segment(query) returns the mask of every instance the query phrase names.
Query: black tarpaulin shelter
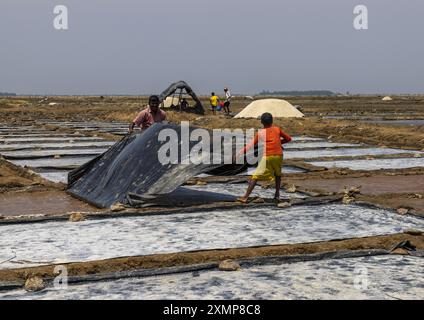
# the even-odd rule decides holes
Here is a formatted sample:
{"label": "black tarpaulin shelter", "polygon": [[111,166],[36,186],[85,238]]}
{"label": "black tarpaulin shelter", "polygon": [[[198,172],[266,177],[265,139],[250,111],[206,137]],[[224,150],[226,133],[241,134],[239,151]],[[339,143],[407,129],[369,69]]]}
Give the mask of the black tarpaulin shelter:
{"label": "black tarpaulin shelter", "polygon": [[[142,133],[127,136],[111,147],[108,151],[80,167],[70,172],[68,176],[68,193],[76,197],[101,208],[105,208],[119,202],[124,204],[131,205],[130,195],[135,195],[144,199],[154,198],[172,192],[189,179],[201,173],[211,173],[217,175],[232,175],[237,174],[247,169],[247,164],[224,164],[224,148],[232,148],[234,154],[236,147],[233,142],[225,144],[224,139],[220,148],[222,163],[214,164],[200,163],[196,164],[192,163],[184,164],[182,152],[178,152],[178,161],[163,165],[158,156],[161,149],[168,141],[159,141],[159,135],[162,130],[173,130],[178,138],[172,142],[180,147],[182,142],[180,125],[156,123]],[[213,163],[214,155],[213,151],[209,153],[200,152],[199,157],[210,157],[210,163]],[[189,141],[190,151],[199,141]],[[197,128],[189,127],[190,133]],[[210,145],[211,150],[213,142],[211,138]]]}
{"label": "black tarpaulin shelter", "polygon": [[185,94],[190,95],[195,102],[195,106],[194,104],[193,109],[196,113],[203,114],[204,114],[204,110],[203,106],[201,102],[190,86],[184,81],[179,81],[172,84],[160,94],[159,98],[163,101],[164,100],[168,97],[176,94],[180,97],[179,100],[181,100],[181,97]]}

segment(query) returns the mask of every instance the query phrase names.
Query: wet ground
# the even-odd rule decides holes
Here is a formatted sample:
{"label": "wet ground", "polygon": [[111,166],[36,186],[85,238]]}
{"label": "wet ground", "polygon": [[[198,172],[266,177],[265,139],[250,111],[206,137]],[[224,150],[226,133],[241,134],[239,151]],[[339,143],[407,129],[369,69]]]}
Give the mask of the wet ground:
{"label": "wet ground", "polygon": [[424,194],[424,180],[422,175],[402,175],[398,176],[377,176],[353,178],[345,178],[341,177],[332,179],[306,179],[302,180],[290,179],[291,182],[302,187],[310,189],[318,189],[323,188],[328,191],[333,192],[340,192],[345,186],[349,187],[354,186],[361,186],[361,190],[362,194],[375,195],[379,195],[389,193],[399,193]]}
{"label": "wet ground", "polygon": [[0,193],[0,215],[4,216],[49,215],[55,215],[70,212],[85,212],[96,211],[99,210],[60,191],[41,191],[29,193],[19,192]]}

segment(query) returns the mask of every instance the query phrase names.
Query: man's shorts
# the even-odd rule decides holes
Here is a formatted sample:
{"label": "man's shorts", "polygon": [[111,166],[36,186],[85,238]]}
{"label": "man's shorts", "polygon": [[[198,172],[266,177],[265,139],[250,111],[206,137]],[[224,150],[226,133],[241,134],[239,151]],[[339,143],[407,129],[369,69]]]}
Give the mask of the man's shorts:
{"label": "man's shorts", "polygon": [[252,176],[252,180],[267,181],[271,181],[275,179],[275,177],[280,177],[282,169],[283,158],[282,154],[277,156],[267,156],[262,158],[259,163],[257,168]]}

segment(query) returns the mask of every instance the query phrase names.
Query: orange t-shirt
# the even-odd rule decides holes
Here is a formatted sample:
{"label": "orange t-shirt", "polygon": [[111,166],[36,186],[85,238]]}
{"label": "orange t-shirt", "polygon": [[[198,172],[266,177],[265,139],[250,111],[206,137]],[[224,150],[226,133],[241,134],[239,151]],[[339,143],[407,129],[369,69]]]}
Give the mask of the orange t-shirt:
{"label": "orange t-shirt", "polygon": [[[255,145],[261,140],[264,142],[264,148],[265,146],[264,155],[267,156],[282,155],[283,151],[282,144],[290,142],[293,139],[279,127],[274,126],[262,129],[255,135],[253,140],[240,152],[245,154],[249,149]],[[283,140],[280,138],[283,137]]]}

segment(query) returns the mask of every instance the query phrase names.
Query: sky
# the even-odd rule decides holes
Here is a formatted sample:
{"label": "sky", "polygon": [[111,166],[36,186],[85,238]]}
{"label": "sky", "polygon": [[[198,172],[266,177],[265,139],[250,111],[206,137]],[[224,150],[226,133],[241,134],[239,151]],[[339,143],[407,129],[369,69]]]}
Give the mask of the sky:
{"label": "sky", "polygon": [[[424,93],[424,40],[424,1],[418,0],[178,0],[0,0],[0,92],[15,92],[19,94],[144,94],[159,93],[171,83],[180,80],[186,80],[199,93],[221,92],[225,85],[234,93],[254,94],[264,90],[328,90],[345,93]],[[356,30],[352,24],[355,18],[354,9],[358,4],[368,7],[368,30]],[[56,16],[52,10],[58,5],[65,5],[68,10],[68,30],[55,30],[53,23]]]}

